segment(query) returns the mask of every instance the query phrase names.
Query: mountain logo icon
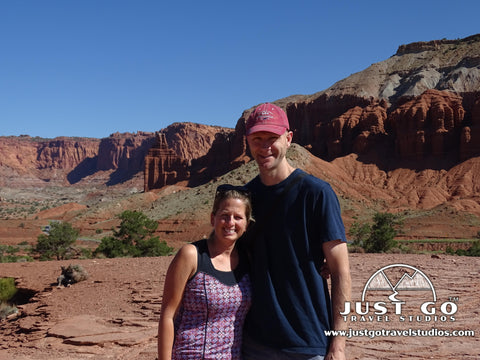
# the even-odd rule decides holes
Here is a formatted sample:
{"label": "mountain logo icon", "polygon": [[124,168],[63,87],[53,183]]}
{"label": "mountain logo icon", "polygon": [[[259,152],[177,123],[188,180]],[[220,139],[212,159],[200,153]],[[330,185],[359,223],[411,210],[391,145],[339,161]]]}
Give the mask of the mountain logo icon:
{"label": "mountain logo icon", "polygon": [[418,269],[410,265],[404,264],[391,264],[378,270],[369,278],[364,287],[362,294],[362,302],[366,300],[366,294],[370,291],[387,291],[392,293],[388,297],[392,303],[402,301],[396,298],[400,291],[427,291],[432,293],[432,301],[437,301],[436,293],[432,283],[425,273]]}

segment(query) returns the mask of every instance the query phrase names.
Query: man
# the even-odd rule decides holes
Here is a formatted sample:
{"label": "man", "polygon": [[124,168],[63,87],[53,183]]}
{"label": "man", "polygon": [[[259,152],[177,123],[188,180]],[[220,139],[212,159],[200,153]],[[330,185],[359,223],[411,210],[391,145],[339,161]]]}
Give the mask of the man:
{"label": "man", "polygon": [[[254,216],[256,223],[251,233],[250,242],[252,258],[253,303],[245,325],[244,356],[246,360],[259,359],[277,360],[290,359],[328,360],[345,359],[345,338],[340,336],[329,338],[325,335],[325,330],[345,330],[347,326],[340,314],[350,297],[351,282],[344,226],[341,217],[338,199],[328,183],[291,166],[286,160],[286,153],[292,142],[293,135],[285,112],[274,104],[266,103],[257,107],[247,120],[246,132],[249,149],[259,168],[259,175],[246,185],[252,193]],[[331,299],[326,280],[320,276],[325,259],[329,269],[331,280]]]}

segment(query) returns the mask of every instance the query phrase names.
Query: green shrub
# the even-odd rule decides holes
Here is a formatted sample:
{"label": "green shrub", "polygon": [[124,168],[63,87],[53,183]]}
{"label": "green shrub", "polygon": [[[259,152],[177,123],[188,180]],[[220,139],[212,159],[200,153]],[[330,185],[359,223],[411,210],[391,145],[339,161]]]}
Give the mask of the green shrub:
{"label": "green shrub", "polygon": [[80,248],[80,254],[81,252],[80,258],[83,259],[91,259],[93,256],[93,251],[87,248]]}
{"label": "green shrub", "polygon": [[16,286],[15,285],[15,279],[10,277],[6,278],[0,278],[0,301],[4,302],[9,300],[16,294],[17,290]]}
{"label": "green shrub", "polygon": [[158,237],[153,237],[147,240],[141,240],[137,245],[137,247],[140,252],[140,256],[164,256],[172,254],[173,248],[169,247],[165,241],[160,241]]}
{"label": "green shrub", "polygon": [[57,260],[65,259],[69,248],[76,240],[78,236],[78,230],[74,229],[70,223],[64,222],[50,222],[50,229],[48,234],[42,234],[38,236],[37,244],[34,251],[40,254],[42,259],[50,259],[55,256]]}
{"label": "green shrub", "polygon": [[[387,252],[396,247],[398,243],[393,239],[401,232],[402,221],[399,216],[394,214],[377,212],[374,215],[372,224],[355,222],[350,229],[349,233],[353,238],[353,246],[361,246],[365,251],[370,253]],[[403,249],[398,250],[403,252]]]}
{"label": "green shrub", "polygon": [[382,213],[376,212],[373,219],[374,223],[372,226],[370,235],[364,244],[365,251],[374,253],[381,252],[385,252],[396,246],[398,244],[394,239],[399,232],[397,229],[402,223],[398,216],[390,213]]}
{"label": "green shrub", "polygon": [[363,247],[366,240],[367,240],[371,233],[371,225],[367,223],[362,224],[358,222],[354,222],[351,227],[349,231],[349,235],[351,235],[353,239],[353,245]]}
{"label": "green shrub", "polygon": [[457,249],[455,252],[456,255],[462,256],[466,256],[467,254],[467,250],[463,249]]}
{"label": "green shrub", "polygon": [[471,247],[463,253],[461,255],[471,256],[478,257],[480,256],[480,239],[479,241],[475,241]]}
{"label": "green shrub", "polygon": [[102,254],[106,257],[111,258],[131,256],[131,250],[128,246],[118,239],[112,236],[103,238],[100,244],[95,250],[93,254],[96,256]]}
{"label": "green shrub", "polygon": [[148,218],[146,215],[141,212],[127,210],[120,214],[121,223],[118,230],[113,229],[113,236],[104,237],[100,244],[94,252],[95,256],[104,256],[109,258],[122,257],[162,256],[169,255],[173,252],[173,248],[169,247],[165,241],[160,241],[158,237],[154,237],[153,235],[158,226],[157,222]]}
{"label": "green shrub", "polygon": [[455,250],[450,246],[447,246],[445,252],[445,253],[449,255],[453,255],[455,254]]}

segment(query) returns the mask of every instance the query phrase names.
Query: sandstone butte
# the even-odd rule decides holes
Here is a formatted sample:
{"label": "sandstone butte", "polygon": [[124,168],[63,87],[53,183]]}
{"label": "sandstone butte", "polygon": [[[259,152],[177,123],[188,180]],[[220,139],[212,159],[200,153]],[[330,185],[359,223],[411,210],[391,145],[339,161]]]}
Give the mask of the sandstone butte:
{"label": "sandstone butte", "polygon": [[[330,182],[340,197],[346,229],[357,219],[366,221],[375,210],[397,212],[405,217],[404,239],[443,238],[472,239],[480,230],[480,34],[465,39],[432,41],[401,45],[396,54],[313,95],[294,95],[274,102],[287,111],[296,143],[289,153],[290,162]],[[119,223],[115,216],[125,209],[140,209],[159,222],[158,234],[174,247],[209,234],[209,201],[216,185],[223,182],[244,183],[256,174],[245,143],[245,121],[254,106],[242,113],[234,129],[208,126],[190,122],[173,124],[155,133],[113,134],[105,139],[77,138],[40,139],[28,136],[0,137],[0,204],[2,209],[34,208],[35,212],[4,216],[0,221],[0,244],[18,244],[26,240],[33,243],[44,225],[52,219],[68,221],[81,230],[81,246],[91,246]],[[91,275],[88,280],[59,290],[54,284],[63,262],[0,264],[0,276],[14,276],[24,299],[18,314],[2,321],[0,359],[155,359],[155,335],[164,277],[170,258],[147,259],[79,260]],[[352,359],[406,358],[477,359],[478,355],[479,264],[476,259],[449,256],[352,254],[354,296],[358,296],[369,275],[381,266],[396,262],[413,263],[431,276],[444,301],[450,297],[458,300],[459,314],[455,322],[435,322],[435,326],[444,329],[472,329],[477,331],[477,337],[435,338],[353,338],[348,346]],[[401,329],[418,326],[431,327],[432,323],[394,323]],[[50,204],[56,198],[55,206],[43,209],[32,204]],[[373,324],[357,323],[352,326],[358,329]]]}

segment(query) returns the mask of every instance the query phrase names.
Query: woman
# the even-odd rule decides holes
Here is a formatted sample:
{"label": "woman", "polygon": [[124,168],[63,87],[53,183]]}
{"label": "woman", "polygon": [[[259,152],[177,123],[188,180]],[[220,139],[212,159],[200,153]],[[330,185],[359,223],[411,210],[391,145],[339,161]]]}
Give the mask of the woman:
{"label": "woman", "polygon": [[244,320],[251,303],[251,289],[246,255],[236,245],[237,241],[245,232],[251,220],[252,209],[249,194],[245,188],[226,184],[217,188],[211,216],[212,232],[209,238],[183,246],[172,261],[166,275],[161,315],[159,325],[158,344],[159,360],[182,359],[241,359],[242,328]]}

